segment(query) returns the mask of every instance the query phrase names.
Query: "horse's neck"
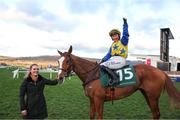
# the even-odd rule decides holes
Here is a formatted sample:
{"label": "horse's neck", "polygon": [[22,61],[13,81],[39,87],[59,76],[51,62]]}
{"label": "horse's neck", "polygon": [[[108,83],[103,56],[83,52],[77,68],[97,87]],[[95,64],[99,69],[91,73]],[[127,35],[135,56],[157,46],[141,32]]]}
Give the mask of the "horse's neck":
{"label": "horse's neck", "polygon": [[74,55],[71,55],[71,56],[73,63],[73,70],[78,76],[82,81],[83,82],[85,82],[86,81],[88,76],[90,72],[93,68],[94,66],[95,68],[96,63],[92,62],[87,60]]}

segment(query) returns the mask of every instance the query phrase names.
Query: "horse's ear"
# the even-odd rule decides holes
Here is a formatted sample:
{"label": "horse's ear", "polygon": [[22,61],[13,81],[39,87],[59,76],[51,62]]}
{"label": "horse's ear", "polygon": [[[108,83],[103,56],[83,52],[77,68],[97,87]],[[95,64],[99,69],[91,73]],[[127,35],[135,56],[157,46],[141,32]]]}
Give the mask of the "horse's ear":
{"label": "horse's ear", "polygon": [[62,56],[63,53],[61,51],[57,50],[60,55]]}
{"label": "horse's ear", "polygon": [[68,51],[69,54],[73,53],[72,52],[72,45],[71,45]]}

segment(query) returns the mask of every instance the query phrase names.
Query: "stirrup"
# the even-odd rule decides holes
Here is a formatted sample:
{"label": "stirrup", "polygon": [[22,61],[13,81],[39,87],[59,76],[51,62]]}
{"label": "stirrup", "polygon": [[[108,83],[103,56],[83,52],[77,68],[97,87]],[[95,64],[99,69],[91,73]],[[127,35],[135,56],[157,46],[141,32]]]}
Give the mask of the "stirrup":
{"label": "stirrup", "polygon": [[109,81],[109,85],[112,86],[114,83],[112,79]]}
{"label": "stirrup", "polygon": [[117,80],[112,80],[112,78],[109,82],[110,87],[111,86],[115,84],[118,84],[120,82]]}

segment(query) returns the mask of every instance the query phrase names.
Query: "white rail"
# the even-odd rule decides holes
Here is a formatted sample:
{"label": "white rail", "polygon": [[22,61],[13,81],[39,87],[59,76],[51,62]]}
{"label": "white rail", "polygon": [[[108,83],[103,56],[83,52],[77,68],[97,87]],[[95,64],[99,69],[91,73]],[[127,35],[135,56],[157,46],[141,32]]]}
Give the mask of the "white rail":
{"label": "white rail", "polygon": [[[19,78],[19,74],[22,73],[23,73],[27,74],[28,70],[21,70],[17,69],[13,71],[12,70],[13,75],[13,79],[18,78]],[[49,73],[49,78],[52,79],[52,74],[54,73],[58,73],[58,71],[55,71],[51,69],[42,69],[44,70],[39,70],[39,73]]]}

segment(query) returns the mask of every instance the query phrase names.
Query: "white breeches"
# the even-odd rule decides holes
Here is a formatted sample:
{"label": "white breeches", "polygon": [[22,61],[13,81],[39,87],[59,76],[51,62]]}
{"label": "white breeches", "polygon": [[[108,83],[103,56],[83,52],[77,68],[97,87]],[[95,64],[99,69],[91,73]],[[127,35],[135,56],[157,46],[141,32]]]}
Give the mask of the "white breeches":
{"label": "white breeches", "polygon": [[108,60],[105,62],[101,63],[101,65],[103,65],[111,69],[116,69],[121,68],[126,65],[126,59],[120,56],[114,56],[112,57]]}

